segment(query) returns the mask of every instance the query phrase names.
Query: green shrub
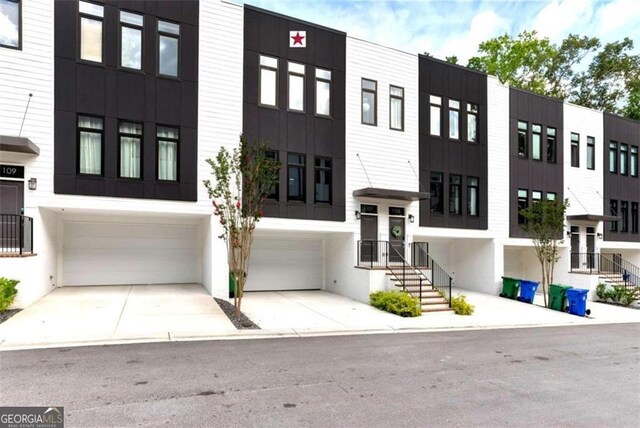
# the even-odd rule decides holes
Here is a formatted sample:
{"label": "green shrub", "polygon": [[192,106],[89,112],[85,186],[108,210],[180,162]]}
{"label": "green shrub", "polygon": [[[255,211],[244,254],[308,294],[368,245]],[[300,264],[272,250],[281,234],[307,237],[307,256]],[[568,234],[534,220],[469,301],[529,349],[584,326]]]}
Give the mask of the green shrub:
{"label": "green shrub", "polygon": [[17,293],[16,287],[20,280],[9,279],[4,277],[0,277],[0,312],[7,310],[14,300]]}
{"label": "green shrub", "polygon": [[596,294],[598,298],[602,300],[606,300],[608,297],[608,292],[607,287],[605,283],[599,283],[596,288]]}
{"label": "green shrub", "polygon": [[637,287],[630,287],[618,286],[608,287],[605,283],[600,283],[596,288],[596,294],[599,299],[605,302],[610,301],[615,304],[619,304],[626,307],[630,306],[634,301],[640,299],[640,289]]}
{"label": "green shrub", "polygon": [[408,293],[396,291],[379,291],[370,294],[370,304],[379,309],[405,317],[414,317],[422,315],[418,299],[413,297]]}
{"label": "green shrub", "polygon": [[451,302],[451,306],[455,313],[459,315],[469,315],[473,314],[475,307],[471,304],[466,301],[466,296],[462,294],[458,294],[457,296],[452,297]]}

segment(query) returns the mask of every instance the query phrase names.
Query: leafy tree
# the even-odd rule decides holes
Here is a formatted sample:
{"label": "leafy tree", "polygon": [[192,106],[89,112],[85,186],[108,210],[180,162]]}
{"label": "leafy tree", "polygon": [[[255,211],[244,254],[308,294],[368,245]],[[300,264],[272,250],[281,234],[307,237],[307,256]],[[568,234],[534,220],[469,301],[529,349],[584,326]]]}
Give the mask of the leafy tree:
{"label": "leafy tree", "polygon": [[543,293],[545,306],[548,306],[548,285],[553,283],[555,265],[559,259],[558,245],[563,242],[564,223],[566,210],[569,205],[568,198],[564,202],[545,200],[533,203],[530,207],[520,210],[520,214],[524,217],[525,223],[522,227],[524,231],[528,233],[529,237],[533,240],[536,256],[541,265]]}
{"label": "leafy tree", "polygon": [[219,151],[215,159],[205,160],[211,167],[215,181],[205,180],[204,184],[214,207],[214,213],[219,219],[224,231],[219,238],[224,240],[227,246],[227,254],[230,273],[235,277],[234,304],[236,312],[240,311],[254,231],[257,223],[263,215],[262,208],[265,200],[277,182],[280,165],[275,159],[268,157],[266,145],[257,144],[251,145],[241,136],[239,146],[230,151],[223,147]]}
{"label": "leafy tree", "polygon": [[459,60],[457,56],[453,55],[454,56],[449,56],[445,57],[445,61],[451,63],[451,64],[455,64],[457,65]]}

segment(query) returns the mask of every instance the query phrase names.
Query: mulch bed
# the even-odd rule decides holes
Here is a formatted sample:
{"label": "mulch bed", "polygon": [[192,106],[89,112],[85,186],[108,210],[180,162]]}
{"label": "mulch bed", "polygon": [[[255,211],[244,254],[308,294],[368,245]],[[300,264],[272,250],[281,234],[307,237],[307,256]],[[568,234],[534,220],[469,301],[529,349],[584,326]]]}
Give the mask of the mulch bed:
{"label": "mulch bed", "polygon": [[11,309],[4,311],[0,312],[0,324],[12,317],[14,315],[21,311],[23,309]]}
{"label": "mulch bed", "polygon": [[237,329],[260,329],[260,327],[252,321],[243,313],[236,314],[234,305],[231,303],[225,300],[217,298],[214,298],[224,312]]}

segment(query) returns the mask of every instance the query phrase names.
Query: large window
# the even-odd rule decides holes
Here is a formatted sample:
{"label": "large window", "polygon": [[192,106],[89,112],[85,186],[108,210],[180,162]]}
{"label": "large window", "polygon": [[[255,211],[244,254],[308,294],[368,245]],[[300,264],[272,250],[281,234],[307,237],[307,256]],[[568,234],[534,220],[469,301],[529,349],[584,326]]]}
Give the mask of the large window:
{"label": "large window", "polygon": [[159,180],[172,181],[178,181],[178,154],[179,132],[177,128],[161,126],[157,126],[158,160],[158,168],[157,175]]}
{"label": "large window", "polygon": [[455,100],[449,100],[448,104],[449,108],[449,138],[454,139],[459,139],[459,130],[460,126],[459,119],[460,111],[459,113],[460,106],[460,102]]}
{"label": "large window", "polygon": [[288,61],[288,109],[295,111],[304,111],[305,99],[304,95],[305,83],[305,65]]}
{"label": "large window", "polygon": [[571,133],[571,145],[570,150],[571,162],[571,166],[574,167],[579,167],[579,138],[580,140],[579,134],[575,133]]}
{"label": "large window", "polygon": [[547,127],[547,162],[552,163],[556,163],[556,149],[557,145],[556,140],[556,129],[552,127]]}
{"label": "large window", "polygon": [[460,215],[461,213],[461,175],[450,175],[449,184],[449,214]]}
{"label": "large window", "polygon": [[538,124],[532,124],[532,158],[535,160],[542,160],[542,126]]}
{"label": "large window", "polygon": [[80,1],[79,4],[80,26],[80,58],[88,61],[99,62],[103,62],[103,24],[104,10],[103,6],[91,3]]}
{"label": "large window", "polygon": [[120,11],[120,65],[123,67],[139,70],[142,68],[142,40],[144,17],[138,14],[122,11]]}
{"label": "large window", "polygon": [[180,69],[179,62],[180,51],[179,47],[180,33],[180,26],[179,24],[158,20],[158,71],[160,75],[175,77],[179,76]]}
{"label": "large window", "polygon": [[260,96],[259,103],[261,105],[277,107],[277,83],[278,63],[278,59],[262,55],[260,55],[259,60],[260,67],[259,76],[259,92]]}
{"label": "large window", "polygon": [[542,192],[540,191],[535,191],[535,190],[531,192],[532,198],[532,203],[536,203],[541,201],[542,199]]}
{"label": "large window", "polygon": [[639,233],[638,232],[638,202],[632,202],[631,205],[631,232],[635,234]]}
{"label": "large window", "polygon": [[304,154],[299,154],[289,153],[287,158],[288,176],[287,196],[288,200],[292,200],[305,201],[305,175],[306,159]]}
{"label": "large window", "polygon": [[620,174],[627,175],[628,171],[628,145],[626,144],[620,144],[620,159],[619,170]]}
{"label": "large window", "polygon": [[630,165],[630,175],[633,177],[638,177],[638,146],[631,146]]}
{"label": "large window", "polygon": [[547,192],[546,195],[546,199],[549,201],[556,201],[557,197],[556,193],[554,192]]}
{"label": "large window", "polygon": [[443,174],[438,172],[431,172],[431,187],[430,191],[431,213],[443,214]]}
{"label": "large window", "polygon": [[102,175],[102,152],[104,136],[104,130],[103,119],[89,116],[78,116],[78,121],[77,126],[78,130],[79,150],[79,174]]}
{"label": "large window", "polygon": [[361,83],[362,87],[362,123],[375,126],[377,123],[377,82],[363,78]]}
{"label": "large window", "polygon": [[617,142],[613,141],[612,140],[609,144],[609,172],[613,173],[617,173]]}
{"label": "large window", "polygon": [[595,151],[595,141],[594,137],[587,136],[587,169],[594,170],[595,170],[595,165],[596,159],[595,161],[596,156]]}
{"label": "large window", "polygon": [[528,123],[523,121],[518,121],[518,156],[521,158],[528,158]]}
{"label": "large window", "polygon": [[476,177],[467,177],[467,214],[471,216],[479,216],[479,179]]}
{"label": "large window", "polygon": [[316,115],[331,116],[331,85],[332,71],[316,68],[315,74],[316,80]]}
{"label": "large window", "polygon": [[332,175],[332,163],[331,159],[319,157],[315,157],[315,177],[314,181],[315,195],[315,203],[331,203],[332,193],[331,181]]}
{"label": "large window", "polygon": [[21,13],[21,0],[0,0],[0,47],[4,47],[20,49],[22,45],[21,34],[21,24],[22,20]]}
{"label": "large window", "polygon": [[467,141],[475,143],[479,142],[478,141],[478,105],[469,103],[467,105]]}
{"label": "large window", "polygon": [[404,130],[404,90],[403,88],[390,85],[390,123],[390,129],[399,130]]}
{"label": "large window", "polygon": [[[271,199],[278,200],[279,198],[279,180],[277,180],[269,191],[267,195],[267,199]],[[278,160],[278,151],[272,150],[267,150],[265,153],[265,157],[266,157],[275,161],[276,163]]]}
{"label": "large window", "polygon": [[[617,200],[610,200],[610,215],[616,217],[618,216],[618,209]],[[612,221],[610,224],[610,231],[615,232],[617,232],[618,228],[618,221],[616,220],[617,221]]]}
{"label": "large window", "polygon": [[128,122],[120,122],[119,127],[119,145],[120,159],[119,176],[123,178],[141,178],[141,158],[142,136],[143,124]]}
{"label": "large window", "polygon": [[524,189],[518,189],[518,198],[517,202],[518,212],[518,224],[525,224],[526,220],[524,216],[522,215],[521,211],[528,208],[528,190]]}
{"label": "large window", "polygon": [[621,201],[620,204],[621,224],[620,231],[624,233],[628,232],[628,216],[629,212],[628,202],[626,201]]}
{"label": "large window", "polygon": [[430,95],[430,134],[436,136],[441,136],[441,124],[442,120],[441,115],[441,110],[442,98],[438,96]]}

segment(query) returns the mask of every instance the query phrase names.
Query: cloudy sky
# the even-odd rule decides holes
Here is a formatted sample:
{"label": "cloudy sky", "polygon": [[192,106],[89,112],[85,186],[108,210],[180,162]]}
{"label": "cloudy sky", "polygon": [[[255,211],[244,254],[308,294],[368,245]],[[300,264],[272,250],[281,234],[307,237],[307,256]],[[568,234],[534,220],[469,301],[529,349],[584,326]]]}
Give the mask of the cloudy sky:
{"label": "cloudy sky", "polygon": [[349,35],[414,53],[425,52],[442,59],[446,56],[457,55],[463,65],[475,53],[479,42],[506,33],[515,35],[524,30],[534,30],[558,43],[569,33],[599,37],[604,42],[622,39],[626,36],[634,40],[636,53],[640,53],[640,0],[520,0],[516,1],[494,0],[399,0],[395,1],[375,0],[245,0],[246,3],[341,30],[346,31]]}

